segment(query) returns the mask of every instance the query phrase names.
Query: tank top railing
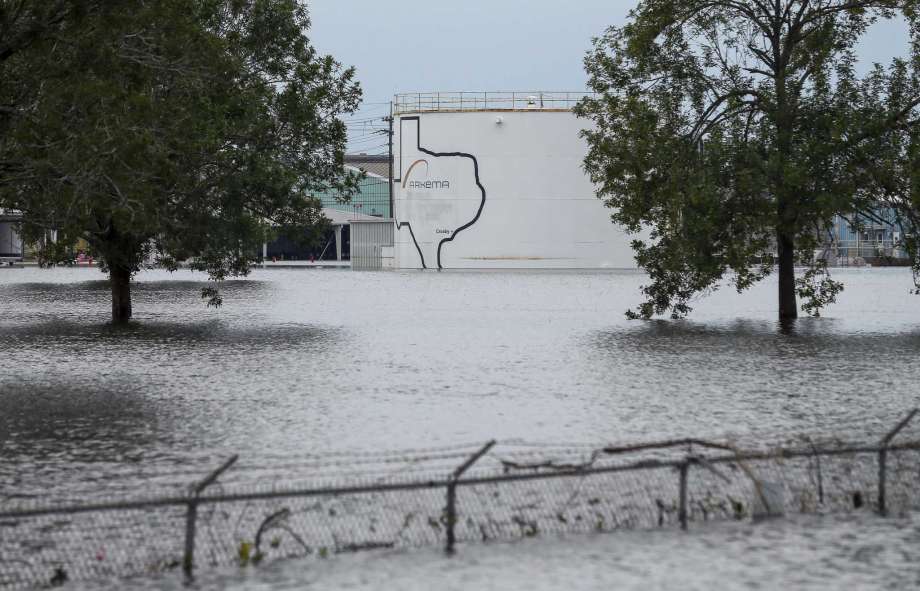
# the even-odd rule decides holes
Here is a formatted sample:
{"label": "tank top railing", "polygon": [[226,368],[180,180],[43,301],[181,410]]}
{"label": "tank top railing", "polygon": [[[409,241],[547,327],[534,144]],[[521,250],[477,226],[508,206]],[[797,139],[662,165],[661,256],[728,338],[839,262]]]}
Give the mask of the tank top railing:
{"label": "tank top railing", "polygon": [[586,92],[557,92],[535,91],[513,92],[491,92],[465,91],[463,92],[422,92],[398,94],[394,97],[393,109],[395,115],[423,112],[442,112],[504,110],[512,111],[523,110],[570,110],[583,98],[591,94]]}

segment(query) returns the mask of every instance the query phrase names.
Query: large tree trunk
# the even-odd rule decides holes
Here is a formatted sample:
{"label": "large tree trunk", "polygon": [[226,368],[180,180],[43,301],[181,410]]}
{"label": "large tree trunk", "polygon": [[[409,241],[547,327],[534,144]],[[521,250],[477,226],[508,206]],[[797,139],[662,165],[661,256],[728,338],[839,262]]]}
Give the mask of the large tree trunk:
{"label": "large tree trunk", "polygon": [[777,238],[779,273],[779,318],[781,322],[793,320],[797,318],[798,313],[795,284],[794,251],[794,242],[793,238],[781,231],[777,231]]}
{"label": "large tree trunk", "polygon": [[[777,66],[775,81],[776,98],[777,156],[774,172],[774,183],[773,190],[777,199],[777,225],[776,229],[779,273],[778,288],[779,320],[784,330],[789,328],[789,324],[798,317],[795,284],[795,256],[794,233],[790,229],[795,227],[796,217],[792,208],[797,196],[791,193],[786,181],[786,172],[789,157],[792,153],[794,127],[792,110],[793,106],[787,94],[786,79],[787,73],[785,67],[779,68],[781,47],[777,42],[773,48]],[[777,1],[776,8],[777,14],[781,9]]]}
{"label": "large tree trunk", "polygon": [[110,266],[110,281],[112,296],[112,320],[116,323],[128,321],[132,315],[131,293],[130,288],[131,272],[129,268],[118,266]]}

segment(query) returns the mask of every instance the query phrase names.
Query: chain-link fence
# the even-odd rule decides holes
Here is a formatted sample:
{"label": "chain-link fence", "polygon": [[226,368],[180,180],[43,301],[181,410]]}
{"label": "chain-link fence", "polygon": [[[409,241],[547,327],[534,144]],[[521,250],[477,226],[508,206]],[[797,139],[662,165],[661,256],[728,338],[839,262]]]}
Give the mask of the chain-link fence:
{"label": "chain-link fence", "polygon": [[256,564],[281,558],[316,557],[373,549],[444,545],[449,553],[455,544],[518,539],[544,535],[682,526],[707,520],[748,519],[798,512],[878,511],[883,514],[920,507],[920,433],[909,429],[915,410],[882,436],[841,441],[832,436],[788,437],[766,444],[687,439],[635,445],[582,446],[512,442],[361,455],[339,454],[290,458],[283,468],[291,477],[283,481],[233,458],[182,494],[153,499],[121,500],[74,506],[0,504],[0,588],[28,588],[73,581],[145,576],[177,576],[207,567]]}

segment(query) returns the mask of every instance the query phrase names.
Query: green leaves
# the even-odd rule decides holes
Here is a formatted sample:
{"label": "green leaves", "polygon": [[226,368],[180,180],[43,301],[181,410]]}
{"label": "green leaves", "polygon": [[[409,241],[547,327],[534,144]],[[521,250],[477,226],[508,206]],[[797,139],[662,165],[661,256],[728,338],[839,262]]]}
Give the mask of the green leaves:
{"label": "green leaves", "polygon": [[826,259],[811,263],[802,277],[796,279],[796,286],[798,294],[804,301],[802,309],[811,316],[819,317],[821,309],[835,302],[838,294],[844,290],[843,284],[832,279],[828,271]]}
{"label": "green leaves", "polygon": [[[917,127],[916,105],[920,100],[918,76],[907,60],[898,60],[860,80],[855,76],[854,46],[870,23],[895,13],[914,14],[918,1],[861,1],[835,0],[770,3],[729,0],[643,0],[631,13],[630,22],[597,38],[585,61],[590,86],[598,95],[584,99],[575,112],[594,124],[584,135],[590,147],[584,166],[616,223],[649,237],[633,243],[638,263],[649,273],[652,283],[643,289],[648,300],[630,316],[647,318],[661,313],[679,317],[689,313],[694,298],[727,282],[741,292],[772,273],[778,241],[809,254],[825,238],[833,217],[892,206],[883,183],[909,177],[906,161],[891,145],[906,145],[890,136]],[[806,312],[814,314],[833,301],[841,286],[826,277],[827,269],[807,256],[805,276],[796,284]],[[793,258],[786,257],[780,270],[780,286],[794,283]],[[795,301],[781,304],[781,314],[795,316]],[[916,42],[910,49],[918,64]]]}
{"label": "green leaves", "polygon": [[[136,270],[159,259],[173,269],[178,261],[188,261],[217,280],[246,273],[271,227],[311,237],[324,227],[319,203],[308,195],[331,187],[346,195],[355,190],[358,182],[344,171],[345,127],[338,116],[356,109],[361,94],[353,73],[330,57],[317,54],[306,35],[310,23],[304,3],[293,0],[130,0],[119,2],[56,1],[55,21],[0,63],[0,105],[13,105],[0,115],[0,206],[24,211],[27,236],[38,238],[51,228],[68,237],[84,239],[107,263]],[[49,21],[38,0],[21,0],[31,12]],[[0,13],[0,34],[5,34],[3,17]]]}

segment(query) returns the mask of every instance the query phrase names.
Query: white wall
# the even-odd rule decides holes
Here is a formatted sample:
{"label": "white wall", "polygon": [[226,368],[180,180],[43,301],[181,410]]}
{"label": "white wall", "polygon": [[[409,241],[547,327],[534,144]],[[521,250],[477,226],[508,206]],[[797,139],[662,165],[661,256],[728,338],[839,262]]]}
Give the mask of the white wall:
{"label": "white wall", "polygon": [[[395,121],[394,174],[408,185],[397,183],[394,192],[395,219],[410,223],[428,268],[437,268],[438,243],[475,217],[483,195],[475,182],[473,159],[456,156],[432,156],[417,149],[417,125],[421,125],[421,147],[433,152],[464,152],[477,157],[480,179],[487,196],[479,221],[442,246],[441,261],[443,268],[636,268],[628,236],[610,221],[610,212],[596,196],[581,166],[588,147],[578,134],[586,124],[569,112],[534,111],[530,112],[473,112],[420,114],[418,122],[405,115]],[[396,236],[396,265],[401,268],[421,268],[419,254],[407,228],[398,229]],[[421,182],[449,181],[450,187],[409,187],[411,181]],[[412,163],[422,158],[429,163],[416,166],[409,177],[404,176]]]}

